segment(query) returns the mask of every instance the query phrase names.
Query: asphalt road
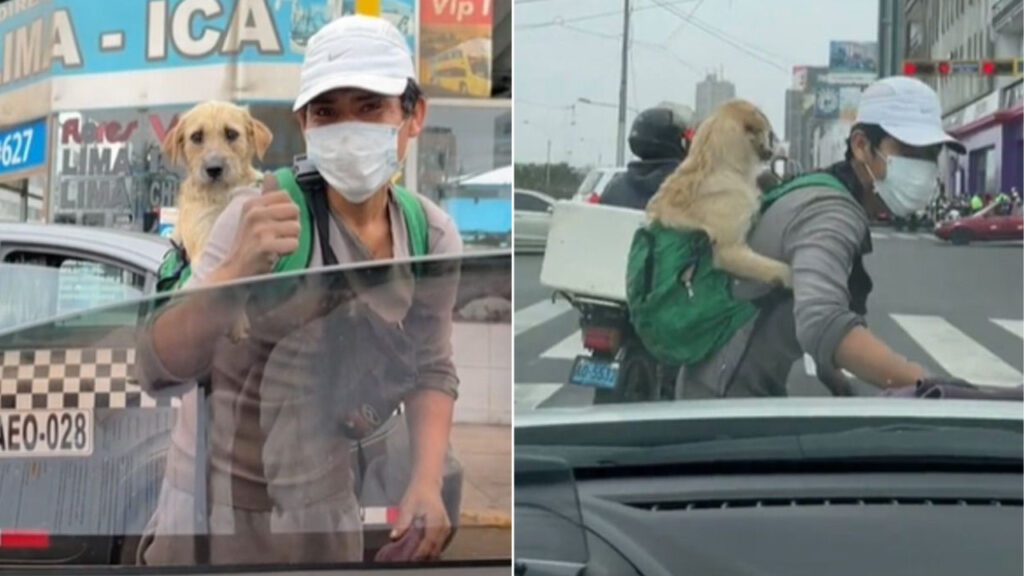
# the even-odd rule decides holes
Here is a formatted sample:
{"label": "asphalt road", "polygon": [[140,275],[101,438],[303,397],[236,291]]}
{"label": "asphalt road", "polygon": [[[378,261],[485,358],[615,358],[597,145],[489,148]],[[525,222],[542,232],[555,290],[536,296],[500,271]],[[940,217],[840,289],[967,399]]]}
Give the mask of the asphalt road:
{"label": "asphalt road", "polygon": [[[939,241],[926,233],[898,233],[882,228],[873,231],[874,251],[864,262],[875,284],[868,302],[868,326],[892,348],[937,374],[958,376],[973,382],[1001,385],[1020,384],[1024,379],[1024,353],[1021,348],[1024,337],[1024,263],[1022,242],[1008,242],[957,247]],[[575,356],[584,352],[580,343],[577,314],[565,302],[551,303],[551,290],[539,284],[543,255],[516,255],[515,266],[515,396],[516,410],[591,404],[592,390],[564,384]],[[795,363],[788,385],[790,395],[824,395],[829,393],[813,376],[813,364],[806,358]],[[878,393],[873,387],[863,383],[857,387],[861,394]]]}

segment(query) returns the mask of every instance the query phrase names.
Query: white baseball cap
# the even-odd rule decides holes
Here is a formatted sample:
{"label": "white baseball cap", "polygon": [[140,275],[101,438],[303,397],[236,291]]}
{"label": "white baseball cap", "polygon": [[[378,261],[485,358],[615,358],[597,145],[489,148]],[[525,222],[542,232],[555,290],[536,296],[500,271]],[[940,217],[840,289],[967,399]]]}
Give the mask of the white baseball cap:
{"label": "white baseball cap", "polygon": [[410,79],[416,79],[412,56],[406,40],[396,27],[385,19],[360,15],[353,15],[339,18],[329,23],[314,34],[309,41],[301,70],[299,94],[292,109],[297,111],[317,96],[331,90],[341,88],[357,88],[384,95],[397,96],[404,92]]}
{"label": "white baseball cap", "polygon": [[966,148],[953,137],[945,132],[942,125],[940,101],[935,91],[925,83],[917,79],[904,76],[893,76],[876,81],[867,87],[861,95],[858,107],[856,122],[877,125],[894,138],[909,146],[922,147],[938,144],[945,144],[963,154]]}

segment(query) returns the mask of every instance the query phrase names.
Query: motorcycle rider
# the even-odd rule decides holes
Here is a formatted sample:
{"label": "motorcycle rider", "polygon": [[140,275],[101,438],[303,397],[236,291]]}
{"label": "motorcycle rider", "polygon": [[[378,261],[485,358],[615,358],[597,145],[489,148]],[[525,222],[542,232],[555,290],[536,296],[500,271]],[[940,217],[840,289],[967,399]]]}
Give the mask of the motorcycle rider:
{"label": "motorcycle rider", "polygon": [[938,155],[944,145],[963,154],[964,146],[943,131],[939,99],[935,91],[921,81],[906,77],[890,77],[875,82],[862,93],[856,122],[850,131],[845,160],[824,169],[841,183],[846,191],[814,186],[798,189],[776,202],[761,217],[749,237],[751,247],[761,254],[787,262],[793,270],[793,292],[774,291],[756,283],[735,281],[733,294],[757,303],[760,312],[711,357],[680,371],[675,394],[681,398],[784,396],[791,365],[806,353],[814,359],[819,379],[836,394],[847,395],[853,391],[842,370],[884,389],[905,389],[933,379],[924,367],[891,350],[865,323],[866,301],[873,284],[863,265],[863,257],[872,251],[868,217],[883,210],[903,219],[928,205],[935,194]]}
{"label": "motorcycle rider", "polygon": [[686,156],[688,144],[687,135],[692,119],[692,112],[687,107],[668,103],[664,103],[642,111],[633,122],[628,140],[631,151],[640,159],[629,163],[625,175],[614,178],[601,198],[600,204],[643,210],[652,196],[656,193],[664,179],[674,171]]}

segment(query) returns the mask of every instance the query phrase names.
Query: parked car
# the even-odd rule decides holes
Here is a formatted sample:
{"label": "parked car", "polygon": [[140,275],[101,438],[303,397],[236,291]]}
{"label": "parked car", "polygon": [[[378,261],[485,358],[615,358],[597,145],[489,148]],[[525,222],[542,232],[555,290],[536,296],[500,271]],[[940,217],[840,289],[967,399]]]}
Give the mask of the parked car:
{"label": "parked car", "polygon": [[975,214],[961,218],[937,223],[933,233],[940,239],[949,241],[955,245],[966,245],[972,242],[1008,240],[1024,240],[1024,219],[1019,205],[998,205],[994,203]]}
{"label": "parked car", "polygon": [[555,202],[554,198],[540,192],[517,188],[514,192],[514,243],[516,251],[542,251],[546,245],[551,218]]}
{"label": "parked car", "polygon": [[602,195],[614,178],[625,174],[627,168],[623,167],[594,168],[589,172],[581,183],[576,193],[573,197],[574,201],[594,203],[598,203]]}
{"label": "parked car", "polygon": [[0,225],[0,332],[18,325],[47,319],[59,315],[143,296],[155,290],[158,266],[171,245],[169,240],[155,235],[83,226],[4,223]]}
{"label": "parked car", "polygon": [[[0,566],[52,564],[132,564],[144,526],[153,513],[160,490],[172,426],[177,418],[178,400],[144,393],[134,378],[136,328],[154,304],[158,269],[171,242],[155,235],[80,226],[0,223],[0,440],[0,480],[0,535],[26,534],[29,549],[0,545]],[[357,475],[360,460],[379,475],[389,447],[404,444],[406,422],[399,410],[362,442],[362,459],[353,446],[353,470]],[[369,559],[387,541],[394,505],[364,498],[364,548]],[[11,443],[11,415],[23,420],[31,415],[37,429],[52,426],[71,444],[50,449],[41,435],[29,445],[25,437],[28,424],[20,423],[19,442]],[[446,471],[442,498],[454,526],[458,522],[463,471],[456,466]],[[462,285],[478,284],[482,275],[469,265],[463,267]],[[247,283],[248,291],[274,284],[274,276]],[[49,531],[39,538],[40,527]]]}

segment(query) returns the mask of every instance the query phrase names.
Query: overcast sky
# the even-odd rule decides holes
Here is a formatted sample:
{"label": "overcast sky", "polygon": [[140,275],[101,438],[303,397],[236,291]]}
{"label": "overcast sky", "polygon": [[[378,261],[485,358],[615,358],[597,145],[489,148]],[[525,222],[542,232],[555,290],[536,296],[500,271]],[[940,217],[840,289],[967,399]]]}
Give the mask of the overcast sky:
{"label": "overcast sky", "polygon": [[[669,99],[695,108],[695,85],[710,71],[719,70],[735,84],[737,97],[751,100],[764,109],[777,133],[783,135],[785,91],[791,85],[793,65],[827,65],[829,40],[876,41],[878,0],[632,0],[632,46],[627,105],[641,109]],[[515,0],[514,42],[515,152],[517,162],[544,162],[548,138],[553,162],[567,161],[575,165],[614,164],[617,121],[616,108],[621,63],[622,0]],[[578,103],[579,97],[613,105],[609,107]],[[627,132],[635,111],[627,115]],[[688,24],[680,17],[692,14],[693,18]]]}

